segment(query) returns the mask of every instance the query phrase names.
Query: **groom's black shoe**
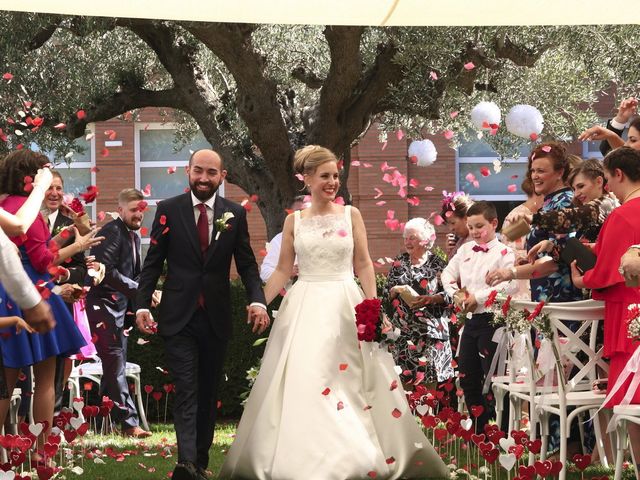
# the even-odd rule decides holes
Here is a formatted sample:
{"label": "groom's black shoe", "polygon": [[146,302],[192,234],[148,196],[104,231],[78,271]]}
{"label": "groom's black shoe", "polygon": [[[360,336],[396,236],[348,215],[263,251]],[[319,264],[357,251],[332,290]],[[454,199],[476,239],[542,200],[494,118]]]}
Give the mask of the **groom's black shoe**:
{"label": "groom's black shoe", "polygon": [[201,467],[197,467],[198,474],[197,479],[200,480],[209,480],[209,477],[205,469]]}
{"label": "groom's black shoe", "polygon": [[198,469],[193,463],[187,462],[183,462],[177,464],[173,471],[172,480],[200,480],[201,477],[199,476]]}

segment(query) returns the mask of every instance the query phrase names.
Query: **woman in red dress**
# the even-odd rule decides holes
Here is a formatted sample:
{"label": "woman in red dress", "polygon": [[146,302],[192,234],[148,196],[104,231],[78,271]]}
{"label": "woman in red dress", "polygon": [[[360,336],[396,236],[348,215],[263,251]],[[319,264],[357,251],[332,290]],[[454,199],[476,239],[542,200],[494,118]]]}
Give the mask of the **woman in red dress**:
{"label": "woman in red dress", "polygon": [[[629,147],[621,147],[608,154],[603,163],[609,189],[621,201],[621,206],[613,210],[606,220],[599,234],[595,248],[597,259],[595,267],[581,275],[574,263],[572,267],[572,279],[575,287],[592,289],[592,298],[605,301],[604,336],[604,356],[609,358],[609,370],[608,389],[613,386],[638,345],[628,338],[626,324],[628,304],[640,303],[640,289],[636,287],[627,287],[619,270],[620,259],[629,247],[640,243],[640,156],[640,152]],[[634,449],[635,458],[640,458],[640,425],[629,424],[630,442]],[[605,406],[612,407],[619,404],[626,394],[631,380],[630,377]],[[633,395],[632,403],[640,405],[640,388]]]}

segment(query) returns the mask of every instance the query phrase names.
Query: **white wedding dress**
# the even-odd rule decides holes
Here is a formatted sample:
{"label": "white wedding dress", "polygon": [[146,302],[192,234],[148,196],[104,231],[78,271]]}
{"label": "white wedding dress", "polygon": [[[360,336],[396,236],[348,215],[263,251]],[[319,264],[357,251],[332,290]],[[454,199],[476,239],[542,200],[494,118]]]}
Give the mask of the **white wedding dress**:
{"label": "white wedding dress", "polygon": [[249,397],[233,444],[228,453],[219,478],[274,480],[349,480],[419,478],[449,478],[448,470],[425,436],[411,413],[391,355],[373,342],[358,342],[354,308],[365,297],[353,278],[353,242],[350,207],[345,207],[345,215],[327,215],[301,219],[299,211],[295,212],[294,245],[298,259],[299,277],[283,300],[269,337],[259,373]]}

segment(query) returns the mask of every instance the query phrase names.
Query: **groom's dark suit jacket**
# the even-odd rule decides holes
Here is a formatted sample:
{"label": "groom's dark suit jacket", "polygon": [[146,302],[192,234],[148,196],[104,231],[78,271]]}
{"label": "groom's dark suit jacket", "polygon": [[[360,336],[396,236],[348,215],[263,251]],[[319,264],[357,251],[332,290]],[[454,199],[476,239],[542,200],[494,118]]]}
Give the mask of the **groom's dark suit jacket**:
{"label": "groom's dark suit jacket", "polygon": [[[158,333],[162,336],[171,336],[182,330],[192,317],[198,305],[198,296],[203,293],[208,318],[216,335],[222,339],[228,339],[232,332],[229,275],[232,256],[244,284],[249,302],[265,302],[255,257],[251,248],[245,209],[241,206],[217,195],[214,205],[214,224],[209,247],[203,259],[201,251],[190,192],[159,202],[151,233],[151,244],[140,277],[136,302],[136,308],[150,308],[150,300],[158,279],[162,273],[165,259],[168,268],[163,287],[163,295],[158,317]],[[227,223],[231,228],[221,233],[216,242],[215,220],[221,218],[224,212],[231,212],[234,216]]]}

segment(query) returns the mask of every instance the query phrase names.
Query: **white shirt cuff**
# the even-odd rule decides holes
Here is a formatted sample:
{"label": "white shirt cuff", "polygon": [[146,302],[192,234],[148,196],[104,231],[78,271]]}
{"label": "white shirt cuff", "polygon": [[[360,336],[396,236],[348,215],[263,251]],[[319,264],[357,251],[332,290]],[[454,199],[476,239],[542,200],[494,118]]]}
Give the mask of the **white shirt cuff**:
{"label": "white shirt cuff", "polygon": [[618,130],[623,130],[626,128],[627,124],[628,123],[621,123],[615,120],[615,118],[612,118],[610,121],[610,125],[614,128]]}
{"label": "white shirt cuff", "polygon": [[253,302],[248,306],[253,307],[255,306],[263,308],[266,312],[267,310],[267,306],[259,302]]}
{"label": "white shirt cuff", "polygon": [[136,313],[137,316],[140,313],[150,313],[150,310],[148,309],[141,308],[143,309],[137,309],[135,313]]}

